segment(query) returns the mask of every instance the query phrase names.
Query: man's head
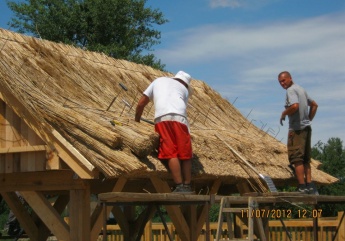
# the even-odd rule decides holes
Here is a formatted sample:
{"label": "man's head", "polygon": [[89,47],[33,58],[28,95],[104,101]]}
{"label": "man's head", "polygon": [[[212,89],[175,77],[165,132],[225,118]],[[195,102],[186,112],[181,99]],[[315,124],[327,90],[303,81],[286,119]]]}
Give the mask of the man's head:
{"label": "man's head", "polygon": [[172,78],[176,79],[180,79],[181,80],[189,86],[191,80],[191,76],[187,73],[184,72],[184,71],[180,71]]}
{"label": "man's head", "polygon": [[279,82],[282,87],[282,88],[287,89],[293,84],[293,81],[291,75],[288,71],[285,71],[281,72],[278,76],[278,80]]}

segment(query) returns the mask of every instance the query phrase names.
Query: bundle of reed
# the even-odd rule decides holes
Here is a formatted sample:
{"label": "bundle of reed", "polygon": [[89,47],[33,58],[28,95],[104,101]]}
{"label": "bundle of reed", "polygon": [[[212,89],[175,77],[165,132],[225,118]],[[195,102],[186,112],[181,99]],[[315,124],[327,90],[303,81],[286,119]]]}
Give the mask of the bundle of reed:
{"label": "bundle of reed", "polygon": [[75,111],[80,113],[81,112],[91,120],[96,121],[101,125],[109,130],[109,132],[114,132],[120,136],[122,140],[122,144],[128,146],[133,153],[139,157],[144,157],[148,155],[157,149],[159,142],[159,136],[154,130],[154,126],[144,122],[140,123],[134,121],[134,117],[128,117],[122,116],[113,118],[113,113],[108,112],[100,110],[89,108],[84,109],[80,108],[76,108]]}
{"label": "bundle of reed", "polygon": [[108,178],[115,178],[120,175],[143,171],[146,170],[146,166],[142,163],[133,155],[128,154],[120,150],[116,150],[110,149],[101,143],[91,139],[83,137],[84,134],[80,132],[79,133],[78,139],[74,136],[64,130],[60,130],[63,136],[85,157],[94,165]]}

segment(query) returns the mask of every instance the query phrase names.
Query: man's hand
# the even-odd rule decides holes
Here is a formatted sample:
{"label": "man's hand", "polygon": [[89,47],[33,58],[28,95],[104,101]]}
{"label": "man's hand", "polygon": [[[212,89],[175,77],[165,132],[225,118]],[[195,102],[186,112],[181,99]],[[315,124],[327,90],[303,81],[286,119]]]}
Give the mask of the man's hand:
{"label": "man's hand", "polygon": [[280,123],[282,127],[283,125],[283,121],[285,121],[285,116],[283,113],[280,118]]}

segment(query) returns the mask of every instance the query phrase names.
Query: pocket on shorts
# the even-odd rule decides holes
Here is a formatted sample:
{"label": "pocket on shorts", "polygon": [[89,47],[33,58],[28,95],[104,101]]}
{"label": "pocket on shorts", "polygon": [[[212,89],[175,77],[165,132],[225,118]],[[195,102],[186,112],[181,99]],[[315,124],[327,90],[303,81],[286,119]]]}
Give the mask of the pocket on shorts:
{"label": "pocket on shorts", "polygon": [[303,161],[303,152],[301,148],[302,147],[300,141],[299,142],[299,137],[300,131],[289,131],[288,136],[288,142],[287,146],[288,154],[289,161],[292,163],[300,161]]}

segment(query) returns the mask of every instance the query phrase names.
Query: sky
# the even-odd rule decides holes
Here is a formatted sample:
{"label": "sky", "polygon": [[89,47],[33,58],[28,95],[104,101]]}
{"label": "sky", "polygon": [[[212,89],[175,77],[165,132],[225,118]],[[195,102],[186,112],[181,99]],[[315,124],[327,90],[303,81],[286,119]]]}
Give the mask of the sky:
{"label": "sky", "polygon": [[[279,120],[285,104],[285,90],[278,84],[277,77],[281,71],[289,71],[295,83],[305,88],[308,93],[317,103],[319,107],[312,124],[312,145],[320,141],[326,144],[329,138],[337,137],[345,141],[345,68],[345,0],[339,0],[212,0],[147,0],[146,6],[160,10],[169,22],[161,26],[155,26],[161,33],[160,44],[153,47],[153,53],[164,64],[167,71],[174,73],[182,69],[194,78],[205,82],[230,102],[251,122],[284,143],[287,142],[288,120],[281,127]],[[0,0],[0,28],[10,29],[7,24],[13,15],[6,5],[5,0]]]}

